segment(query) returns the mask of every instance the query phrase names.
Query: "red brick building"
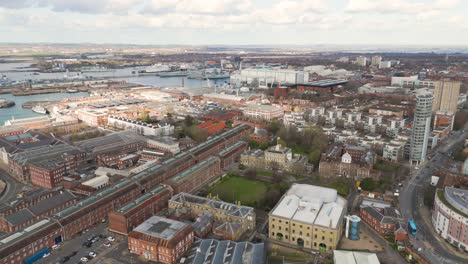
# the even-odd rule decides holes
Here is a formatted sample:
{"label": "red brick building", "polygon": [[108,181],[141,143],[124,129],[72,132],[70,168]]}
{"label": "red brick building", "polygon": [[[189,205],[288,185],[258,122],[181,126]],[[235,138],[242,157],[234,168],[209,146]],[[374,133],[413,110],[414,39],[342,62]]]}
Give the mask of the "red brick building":
{"label": "red brick building", "polygon": [[213,134],[221,131],[225,128],[225,124],[224,122],[220,122],[214,121],[216,122],[211,121],[207,121],[197,125],[198,127],[203,129],[207,131],[209,134]]}
{"label": "red brick building", "polygon": [[362,220],[375,230],[381,234],[392,233],[395,235],[395,240],[401,241],[406,238],[406,233],[405,229],[403,225],[403,221],[404,221],[394,207],[383,208],[379,208],[368,206],[361,206],[359,214]]}
{"label": "red brick building", "polygon": [[221,158],[221,169],[225,169],[238,160],[241,154],[244,153],[248,146],[246,142],[240,141],[227,148],[219,153],[219,157]]}
{"label": "red brick building", "polygon": [[166,185],[157,185],[157,186],[140,197],[118,208],[111,211],[108,216],[108,229],[110,231],[126,235],[134,228],[139,225],[152,216],[168,206],[168,200],[172,197],[173,191],[171,187]]}
{"label": "red brick building", "polygon": [[182,256],[192,245],[194,238],[194,233],[192,227],[188,224],[165,218],[157,216],[153,216],[130,232],[128,238],[128,246],[131,253],[137,254],[146,259],[146,260],[170,264],[178,262]]}
{"label": "red brick building", "polygon": [[202,186],[214,180],[221,172],[220,159],[216,157],[211,156],[206,159],[200,162],[188,169],[179,173],[173,177],[164,182],[169,185],[174,189],[174,193],[185,192],[190,193],[196,190]]}

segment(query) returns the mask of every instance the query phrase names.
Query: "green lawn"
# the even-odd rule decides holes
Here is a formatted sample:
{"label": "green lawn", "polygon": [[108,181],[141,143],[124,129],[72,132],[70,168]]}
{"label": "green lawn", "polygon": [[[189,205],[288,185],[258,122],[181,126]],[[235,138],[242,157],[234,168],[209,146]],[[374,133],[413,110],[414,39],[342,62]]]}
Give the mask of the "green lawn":
{"label": "green lawn", "polygon": [[262,200],[266,193],[268,188],[268,183],[263,182],[240,177],[236,176],[230,176],[221,180],[210,188],[209,192],[213,195],[218,195],[221,200],[232,203],[236,201],[240,201],[244,205],[254,206]]}

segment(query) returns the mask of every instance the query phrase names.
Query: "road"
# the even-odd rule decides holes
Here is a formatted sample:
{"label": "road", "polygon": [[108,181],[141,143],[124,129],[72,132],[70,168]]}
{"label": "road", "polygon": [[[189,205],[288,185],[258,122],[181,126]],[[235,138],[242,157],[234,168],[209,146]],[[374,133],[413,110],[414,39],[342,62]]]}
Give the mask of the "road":
{"label": "road", "polygon": [[23,184],[19,182],[8,174],[5,170],[1,169],[0,170],[0,179],[4,181],[6,184],[6,189],[4,193],[0,197],[0,201],[3,202],[10,200],[12,198],[16,197],[17,194],[22,191],[23,185]]}
{"label": "road", "polygon": [[[453,133],[450,137],[446,138],[433,153],[435,153],[431,160],[424,163],[418,169],[412,168],[411,175],[408,181],[404,183],[404,188],[401,190],[399,202],[401,213],[405,219],[414,219],[418,229],[416,237],[410,236],[411,243],[417,248],[422,248],[421,253],[432,263],[448,263],[446,264],[466,263],[466,258],[460,257],[452,253],[450,246],[445,244],[440,237],[433,232],[433,228],[431,224],[431,219],[424,219],[420,212],[420,208],[423,207],[423,187],[429,185],[433,170],[442,167],[445,161],[450,160],[446,154],[453,150],[457,145],[464,140],[466,136],[466,132],[459,131]],[[468,130],[468,125],[466,123],[464,131]]]}

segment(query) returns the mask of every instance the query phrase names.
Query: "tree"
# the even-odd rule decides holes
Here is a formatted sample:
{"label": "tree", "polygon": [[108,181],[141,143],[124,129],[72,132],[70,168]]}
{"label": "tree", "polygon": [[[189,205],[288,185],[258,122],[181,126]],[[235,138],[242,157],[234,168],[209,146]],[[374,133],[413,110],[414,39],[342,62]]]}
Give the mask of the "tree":
{"label": "tree", "polygon": [[268,124],[267,129],[271,134],[276,135],[276,134],[279,130],[281,126],[281,125],[278,120],[274,120],[272,121]]}
{"label": "tree", "polygon": [[376,184],[373,178],[366,178],[361,181],[360,186],[363,190],[368,191],[374,191],[376,187]]}
{"label": "tree", "polygon": [[189,127],[195,124],[195,122],[194,118],[190,115],[186,115],[184,121],[185,126]]}
{"label": "tree", "polygon": [[229,119],[230,120],[226,120],[225,123],[225,125],[228,127],[232,127],[233,123],[233,121]]}
{"label": "tree", "polygon": [[250,168],[246,170],[244,174],[248,179],[256,179],[257,173],[255,169],[250,169]]}
{"label": "tree", "polygon": [[423,199],[424,203],[427,207],[432,208],[434,204],[435,193],[436,191],[435,187],[431,186],[426,186],[423,193]]}
{"label": "tree", "polygon": [[460,110],[455,114],[454,121],[454,130],[459,130],[463,128],[464,126],[468,121],[468,111],[466,110]]}
{"label": "tree", "polygon": [[184,130],[184,134],[187,135],[194,140],[200,143],[201,142],[205,141],[209,135],[207,131],[204,129],[200,128],[196,126],[189,126],[191,127],[186,127]]}

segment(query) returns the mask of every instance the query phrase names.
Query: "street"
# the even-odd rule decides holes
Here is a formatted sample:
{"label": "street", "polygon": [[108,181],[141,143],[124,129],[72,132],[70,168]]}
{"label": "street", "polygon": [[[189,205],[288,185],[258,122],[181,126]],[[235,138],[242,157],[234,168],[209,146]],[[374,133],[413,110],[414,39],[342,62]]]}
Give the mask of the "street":
{"label": "street", "polygon": [[[466,258],[455,255],[446,247],[451,247],[444,244],[443,239],[437,236],[434,232],[431,223],[431,219],[424,219],[420,212],[423,205],[423,194],[424,186],[429,185],[433,170],[437,169],[450,158],[444,153],[449,153],[455,146],[465,139],[466,133],[459,131],[453,133],[450,137],[444,140],[436,151],[432,159],[420,165],[419,169],[412,168],[410,179],[403,185],[405,186],[401,192],[399,201],[400,209],[404,219],[408,220],[412,219],[416,222],[417,230],[416,238],[410,235],[410,240],[416,249],[420,248],[423,255],[432,263],[466,263]],[[468,128],[468,123],[464,129]]]}
{"label": "street", "polygon": [[16,196],[22,189],[24,185],[12,177],[4,170],[0,168],[0,179],[4,181],[6,184],[6,189],[4,193],[0,197],[0,201],[7,201]]}

